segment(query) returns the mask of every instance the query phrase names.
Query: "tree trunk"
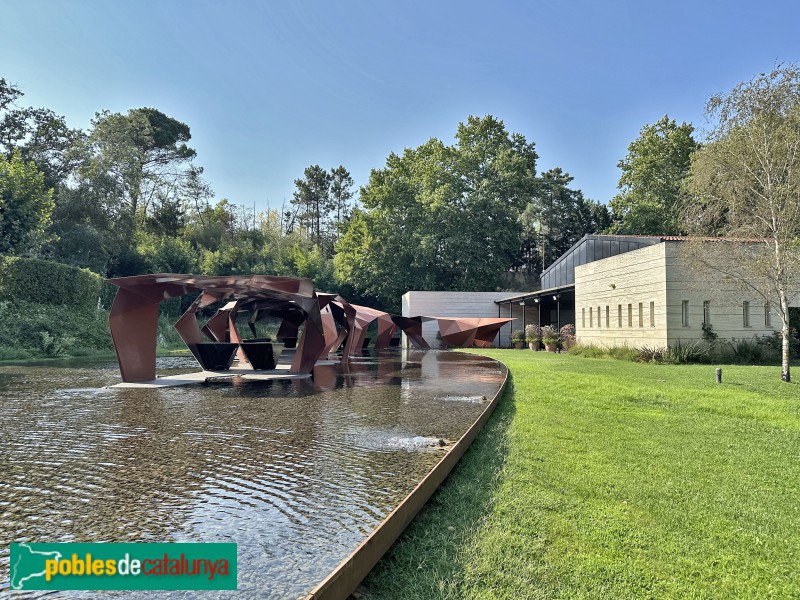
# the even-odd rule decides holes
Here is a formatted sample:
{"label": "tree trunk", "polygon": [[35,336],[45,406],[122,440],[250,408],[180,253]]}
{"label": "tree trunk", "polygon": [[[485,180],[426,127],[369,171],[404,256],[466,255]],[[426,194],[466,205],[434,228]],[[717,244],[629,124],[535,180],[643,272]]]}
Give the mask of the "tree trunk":
{"label": "tree trunk", "polygon": [[789,361],[790,359],[790,338],[789,315],[789,309],[787,297],[783,290],[780,290],[780,299],[782,314],[786,316],[782,320],[782,367],[781,378],[783,382],[791,382],[790,367]]}

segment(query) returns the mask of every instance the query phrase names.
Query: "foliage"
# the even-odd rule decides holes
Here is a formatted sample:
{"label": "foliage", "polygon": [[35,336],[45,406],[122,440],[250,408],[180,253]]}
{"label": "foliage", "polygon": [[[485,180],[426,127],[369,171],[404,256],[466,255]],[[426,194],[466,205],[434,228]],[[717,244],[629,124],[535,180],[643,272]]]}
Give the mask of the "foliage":
{"label": "foliage", "polygon": [[547,267],[586,234],[598,233],[611,225],[610,213],[605,205],[585,198],[580,190],[573,190],[568,185],[575,179],[558,167],[544,173],[537,180],[537,186],[533,197],[520,216],[522,228],[522,243],[517,262],[528,270],[539,272]]}
{"label": "foliage", "polygon": [[406,149],[401,157],[393,153],[388,157],[385,168],[372,171],[369,182],[360,192],[360,199],[366,210],[354,213],[347,230],[338,243],[334,263],[338,281],[352,285],[361,292],[375,296],[386,305],[397,306],[401,295],[410,289],[479,291],[495,289],[511,265],[518,250],[520,235],[519,213],[530,200],[536,188],[535,173],[536,152],[522,135],[508,133],[501,121],[490,116],[479,118],[472,116],[458,127],[455,146],[448,146],[435,138],[415,149]]}
{"label": "foliage", "polygon": [[666,115],[653,125],[645,125],[640,132],[639,137],[628,146],[628,155],[617,164],[622,171],[618,184],[620,192],[610,201],[615,222],[609,231],[620,234],[672,235],[681,233],[680,208],[681,189],[688,172],[692,155],[699,146],[692,136],[694,129],[691,124],[683,123],[678,125]]}
{"label": "foliage", "polygon": [[100,276],[87,270],[45,260],[16,257],[0,257],[0,299],[15,302],[29,302],[48,305],[64,305],[89,308],[96,307],[98,299],[102,294],[104,283]]}
{"label": "foliage", "polygon": [[516,329],[511,334],[510,339],[512,343],[523,343],[526,339],[525,332],[520,329]]}
{"label": "foliage", "polygon": [[54,205],[52,198],[52,191],[46,188],[43,175],[33,162],[24,162],[19,151],[15,151],[10,161],[0,154],[0,254],[20,254],[32,249],[49,224]]}
{"label": "foliage", "polygon": [[713,345],[718,339],[718,335],[713,330],[713,326],[711,323],[707,323],[703,322],[701,326],[702,330],[702,334],[703,340],[709,344]]}
{"label": "foliage", "polygon": [[732,339],[729,343],[734,362],[744,364],[759,364],[763,362],[765,351],[764,345],[760,344],[757,339]]}
{"label": "foliage", "polygon": [[791,293],[796,293],[800,268],[800,114],[800,68],[792,65],[773,69],[737,86],[730,93],[711,96],[706,112],[716,123],[705,146],[694,155],[688,182],[693,199],[686,207],[686,223],[692,232],[701,235],[719,235],[747,240],[752,243],[727,244],[724,250],[708,253],[697,250],[695,258],[698,263],[722,273],[775,307],[782,323],[782,379],[790,380],[789,351],[789,306]]}
{"label": "foliage", "polygon": [[543,343],[548,344],[558,343],[560,339],[559,333],[553,326],[547,325],[541,328],[541,338]]}
{"label": "foliage", "polygon": [[640,349],[629,347],[626,345],[609,347],[587,344],[574,344],[568,350],[569,354],[580,356],[586,358],[605,358],[630,361],[636,361],[640,353]]}
{"label": "foliage", "polygon": [[525,328],[525,339],[529,342],[533,342],[540,341],[542,336],[542,329],[539,325],[535,324],[528,324]]}
{"label": "foliage", "polygon": [[196,253],[188,241],[180,238],[142,233],[139,237],[137,251],[148,264],[147,272],[154,273],[190,273],[194,271],[197,265]]}
{"label": "foliage", "polygon": [[48,305],[33,301],[16,299],[13,303],[7,300],[0,300],[0,359],[13,359],[85,355],[100,352],[108,352],[112,350],[111,338],[108,328],[108,313],[95,307],[68,305]]}
{"label": "foliage", "polygon": [[285,214],[287,234],[293,232],[296,226],[303,230],[308,240],[314,245],[320,248],[326,258],[331,256],[342,229],[348,220],[352,209],[350,202],[353,196],[352,187],[354,182],[348,170],[342,165],[327,172],[318,165],[311,165],[304,170],[304,178],[295,180],[296,190],[291,201],[294,208]]}
{"label": "foliage", "polygon": [[663,364],[671,364],[676,365],[683,364],[706,363],[710,361],[710,353],[708,345],[703,342],[693,341],[689,343],[678,340],[674,345],[662,347],[641,346],[638,350],[638,354],[635,358],[636,362]]}
{"label": "foliage", "polygon": [[102,185],[124,212],[142,222],[149,211],[158,193],[166,195],[172,193],[186,176],[186,172],[180,166],[192,159],[197,153],[186,144],[191,138],[190,130],[187,125],[168,116],[154,108],[131,109],[125,114],[104,111],[98,112],[92,122],[92,128],[80,152],[83,158],[79,173],[82,179],[94,185]]}

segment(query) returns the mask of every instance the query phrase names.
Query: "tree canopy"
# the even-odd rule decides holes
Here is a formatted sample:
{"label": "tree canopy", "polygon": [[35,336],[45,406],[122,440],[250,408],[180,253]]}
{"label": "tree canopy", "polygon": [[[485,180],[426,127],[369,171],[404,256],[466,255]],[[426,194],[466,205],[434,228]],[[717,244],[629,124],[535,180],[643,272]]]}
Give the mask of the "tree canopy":
{"label": "tree canopy", "polygon": [[687,123],[678,124],[666,115],[656,123],[642,127],[639,137],[628,146],[628,154],[617,165],[623,171],[617,186],[620,191],[610,202],[615,220],[609,231],[620,234],[673,235],[682,233],[682,224],[680,218],[680,206],[681,190],[688,172],[692,153],[699,147],[693,136],[694,127]]}
{"label": "tree canopy", "polygon": [[607,207],[601,203],[585,198],[581,191],[569,187],[574,178],[558,167],[544,172],[537,180],[536,192],[520,217],[523,229],[523,240],[521,262],[527,269],[538,273],[545,269],[586,234],[596,233],[611,226],[611,217]]}
{"label": "tree canopy", "polygon": [[406,149],[402,156],[391,153],[383,169],[372,170],[368,184],[360,191],[360,199],[366,210],[355,213],[346,232],[338,243],[335,261],[337,277],[395,307],[399,304],[400,296],[410,289],[427,290],[490,290],[495,288],[509,269],[519,248],[520,234],[519,214],[531,199],[536,188],[535,168],[537,157],[533,144],[520,135],[508,133],[502,121],[490,116],[480,118],[472,116],[458,127],[455,144],[449,146],[434,138],[416,149]]}
{"label": "tree canopy", "polygon": [[10,161],[0,154],[0,254],[21,254],[32,249],[49,224],[53,208],[52,191],[46,187],[43,175],[32,161],[24,162],[19,151],[15,151]]}

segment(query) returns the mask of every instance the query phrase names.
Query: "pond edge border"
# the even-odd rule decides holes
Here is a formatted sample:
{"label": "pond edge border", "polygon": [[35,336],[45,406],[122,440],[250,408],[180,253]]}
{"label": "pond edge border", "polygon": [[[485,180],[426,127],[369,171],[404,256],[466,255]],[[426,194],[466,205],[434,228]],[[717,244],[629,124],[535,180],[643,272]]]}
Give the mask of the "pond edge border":
{"label": "pond edge border", "polygon": [[504,371],[503,381],[492,399],[482,412],[453,446],[416,486],[386,517],[355,550],[309,593],[305,600],[344,600],[353,593],[361,582],[400,536],[447,477],[477,436],[493,412],[506,388],[509,377],[509,368],[498,359],[475,353],[468,354],[497,362]]}

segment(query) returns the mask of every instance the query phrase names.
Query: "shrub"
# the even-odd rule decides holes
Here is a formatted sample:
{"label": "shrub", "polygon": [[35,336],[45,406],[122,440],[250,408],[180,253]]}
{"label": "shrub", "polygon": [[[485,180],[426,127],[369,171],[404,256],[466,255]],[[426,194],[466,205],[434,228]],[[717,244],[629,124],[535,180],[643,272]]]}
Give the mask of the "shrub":
{"label": "shrub", "polygon": [[570,354],[587,358],[600,358],[632,361],[636,361],[639,354],[639,349],[628,347],[627,345],[623,346],[606,347],[586,344],[576,344],[567,349]]}
{"label": "shrub", "polygon": [[664,356],[666,349],[662,347],[643,346],[637,349],[637,354],[635,360],[637,362],[647,363],[651,362],[655,363],[659,363],[663,362]]}
{"label": "shrub", "polygon": [[575,343],[575,328],[573,324],[567,324],[562,326],[559,332],[559,336],[561,340],[564,347],[568,349]]}
{"label": "shrub", "polygon": [[48,305],[66,305],[85,308],[96,307],[98,299],[102,295],[105,284],[100,276],[87,270],[45,260],[16,257],[5,257],[0,260],[0,299],[15,302],[29,302]]}
{"label": "shrub", "polygon": [[75,356],[109,351],[113,348],[108,326],[108,312],[94,308],[77,308],[73,306],[55,306],[22,301],[13,303],[3,300],[0,304],[0,357],[5,359],[35,357]]}
{"label": "shrub", "polygon": [[513,331],[510,338],[512,343],[517,343],[526,341],[525,340],[525,334],[523,330],[516,330],[514,331]]}
{"label": "shrub", "polygon": [[685,343],[678,340],[673,346],[659,347],[644,346],[638,349],[635,360],[638,362],[645,362],[661,364],[681,364],[704,363],[710,361],[709,346],[703,342],[697,341]]}
{"label": "shrub", "polygon": [[683,343],[679,339],[673,346],[667,347],[663,357],[664,364],[681,364],[706,363],[710,361],[710,357],[709,346],[705,343],[698,341]]}
{"label": "shrub", "polygon": [[759,364],[764,360],[766,352],[764,346],[756,339],[733,339],[728,343],[732,353],[733,361],[738,363],[747,364]]}

